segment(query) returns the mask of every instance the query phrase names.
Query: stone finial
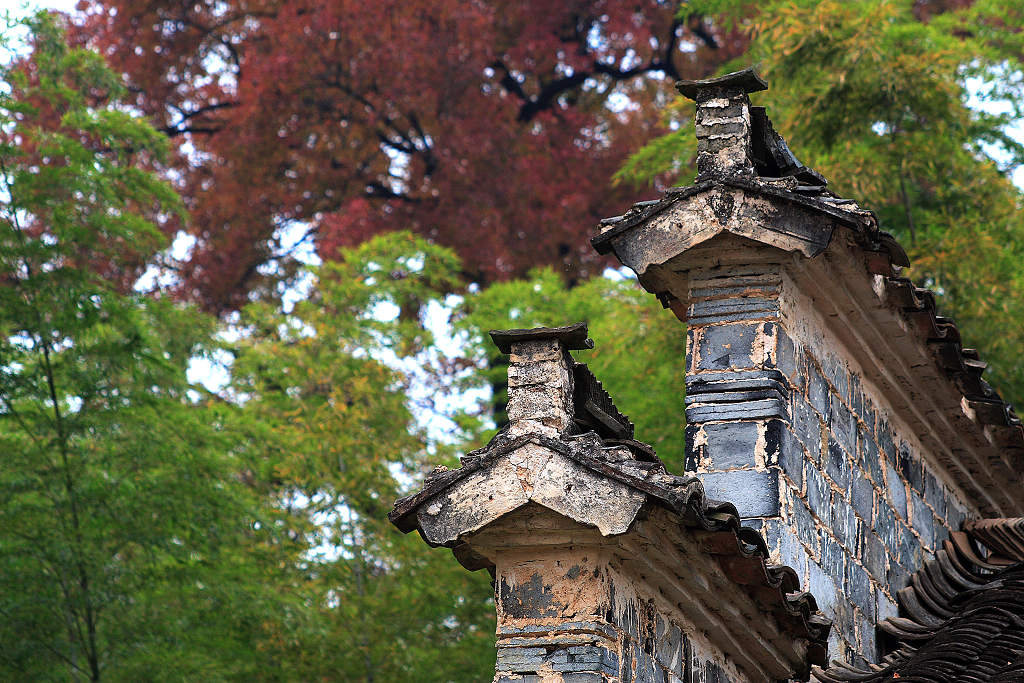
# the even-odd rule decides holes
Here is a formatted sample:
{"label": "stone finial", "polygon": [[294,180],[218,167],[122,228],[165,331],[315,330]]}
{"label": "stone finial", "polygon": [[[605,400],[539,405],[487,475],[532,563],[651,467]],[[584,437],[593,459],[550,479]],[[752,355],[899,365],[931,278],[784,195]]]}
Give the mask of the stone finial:
{"label": "stone finial", "polygon": [[751,119],[749,93],[765,90],[768,86],[751,67],[716,78],[700,80],[685,80],[677,82],[676,87],[679,92],[697,103],[695,128],[698,141],[698,181],[733,176],[750,176],[755,174],[752,148]]}
{"label": "stone finial", "polygon": [[507,409],[510,437],[533,433],[556,437],[560,435],[571,426],[573,419],[573,361],[568,351],[593,348],[593,342],[588,337],[586,322],[564,327],[503,330],[491,331],[490,336],[499,350],[510,355],[508,374],[509,399]]}

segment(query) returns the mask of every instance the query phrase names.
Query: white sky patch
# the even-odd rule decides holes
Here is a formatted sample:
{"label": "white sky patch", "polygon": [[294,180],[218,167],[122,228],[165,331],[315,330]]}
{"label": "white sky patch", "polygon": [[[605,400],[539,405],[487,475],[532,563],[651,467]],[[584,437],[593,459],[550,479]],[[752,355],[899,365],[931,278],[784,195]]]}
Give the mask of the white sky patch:
{"label": "white sky patch", "polygon": [[190,359],[186,374],[187,380],[193,384],[200,384],[212,393],[221,393],[229,382],[232,357],[227,351],[217,350],[211,354],[211,357],[194,357]]}
{"label": "white sky patch", "polygon": [[[469,338],[465,332],[456,333],[451,321],[451,315],[462,302],[462,296],[450,295],[443,301],[432,300],[427,303],[423,316],[423,324],[433,337],[435,344],[412,356],[401,358],[385,346],[370,350],[369,355],[376,360],[399,372],[407,378],[408,384],[406,391],[407,400],[417,425],[425,431],[429,440],[428,451],[432,452],[438,443],[455,443],[461,434],[454,417],[463,411],[474,412],[490,397],[490,387],[481,387],[470,390],[461,390],[455,385],[473,372],[472,367],[454,374],[444,371],[442,367],[446,359],[462,357],[468,354]],[[379,302],[371,312],[373,318],[384,321],[395,320],[401,311],[392,302]]]}
{"label": "white sky patch", "polygon": [[[975,77],[966,79],[966,88],[969,94],[967,106],[973,109],[991,114],[1011,114],[1014,110],[1014,105],[1011,101],[992,95],[991,89],[982,78]],[[995,145],[985,144],[983,148],[986,154],[998,164],[1002,166],[1009,162],[1009,155],[1002,149]],[[1005,128],[1006,135],[1019,142],[1024,142],[1024,120],[1018,119]],[[1019,189],[1024,189],[1024,166],[1017,166],[1010,175],[1012,181]]]}
{"label": "white sky patch", "polygon": [[[43,2],[26,0],[19,2],[0,2],[0,10],[8,12],[13,19],[27,17],[41,10],[55,10],[72,15],[76,14],[75,7],[78,0],[50,0]],[[28,46],[25,41],[27,34],[23,29],[9,34],[10,42],[6,45],[0,48],[0,63],[7,63],[17,55],[22,54],[28,51]]]}

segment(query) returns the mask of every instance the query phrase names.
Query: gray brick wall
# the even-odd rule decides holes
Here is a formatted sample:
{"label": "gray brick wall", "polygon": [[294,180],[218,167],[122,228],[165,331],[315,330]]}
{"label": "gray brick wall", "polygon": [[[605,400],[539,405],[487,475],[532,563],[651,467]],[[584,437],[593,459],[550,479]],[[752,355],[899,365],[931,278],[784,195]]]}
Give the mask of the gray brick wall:
{"label": "gray brick wall", "polygon": [[[557,673],[565,683],[595,683],[612,680],[622,683],[732,683],[737,682],[716,659],[714,655],[692,642],[678,625],[651,609],[640,614],[631,609],[621,613],[612,612],[606,615],[607,619],[561,623],[557,625],[533,625],[517,627],[506,624],[499,625],[495,683],[539,683]],[[534,600],[519,600],[513,596],[509,599],[517,602],[518,616],[543,620],[546,614],[545,609]],[[521,595],[534,589],[527,585],[512,589]]]}
{"label": "gray brick wall", "polygon": [[878,653],[874,623],[897,613],[896,592],[967,516],[967,508],[926,463],[911,434],[900,434],[890,410],[851,368],[839,343],[814,343],[833,352],[815,354],[804,340],[794,339],[787,328],[771,266],[764,266],[759,274],[744,270],[742,286],[735,285],[733,271],[695,277],[691,291],[690,318],[687,348],[687,469],[700,475],[710,496],[734,502],[749,525],[762,529],[780,562],[794,567],[834,623],[830,657],[877,660]]}

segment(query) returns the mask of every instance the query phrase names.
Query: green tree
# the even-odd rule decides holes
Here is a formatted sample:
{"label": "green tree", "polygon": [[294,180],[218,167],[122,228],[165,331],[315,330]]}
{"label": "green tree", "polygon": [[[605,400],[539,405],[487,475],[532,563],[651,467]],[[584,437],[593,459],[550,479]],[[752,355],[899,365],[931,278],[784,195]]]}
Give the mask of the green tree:
{"label": "green tree", "polygon": [[246,456],[267,497],[284,502],[291,516],[291,528],[308,546],[304,568],[317,601],[309,608],[309,625],[298,653],[291,654],[288,676],[294,680],[437,681],[484,680],[493,672],[494,609],[486,572],[467,573],[446,550],[428,550],[418,537],[401,535],[386,519],[397,496],[419,486],[424,468],[442,462],[453,465],[450,449],[418,427],[410,410],[410,377],[396,367],[411,361],[422,365],[439,350],[418,316],[428,304],[456,286],[460,264],[452,252],[399,232],[341,252],[339,259],[309,270],[312,280],[309,295],[288,312],[265,302],[244,308],[240,322],[246,334],[233,345],[232,388],[250,432]]}
{"label": "green tree", "polygon": [[124,89],[95,53],[68,47],[54,19],[40,14],[22,24],[30,33],[31,55],[0,67],[0,469],[0,680],[162,680],[252,678],[266,662],[268,618],[282,621],[290,605],[258,581],[270,576],[284,544],[274,538],[275,525],[238,477],[238,461],[221,409],[197,403],[185,376],[189,359],[208,345],[215,323],[192,309],[158,297],[145,297],[126,287],[132,273],[165,243],[155,222],[181,209],[174,191],[145,169],[167,153],[166,139],[118,105]]}
{"label": "green tree", "polygon": [[[883,228],[897,235],[908,250],[913,265],[907,275],[940,293],[940,308],[959,322],[966,346],[977,346],[992,364],[991,379],[1009,401],[1024,401],[1024,365],[1018,359],[1024,343],[1024,225],[1020,191],[1010,183],[1009,172],[1024,159],[1024,146],[1006,134],[1007,125],[1023,116],[1024,5],[1006,0],[981,0],[971,3],[914,3],[894,0],[814,1],[713,0],[687,3],[683,13],[701,13],[745,33],[751,42],[747,55],[723,67],[723,72],[755,63],[772,87],[756,96],[802,161],[823,172],[837,193],[877,212]],[[688,130],[693,108],[680,100],[665,113],[678,131],[643,148],[624,166],[618,178],[642,184],[688,181],[692,177],[694,150]],[[1003,113],[995,114],[970,106],[974,97],[1002,103]]]}

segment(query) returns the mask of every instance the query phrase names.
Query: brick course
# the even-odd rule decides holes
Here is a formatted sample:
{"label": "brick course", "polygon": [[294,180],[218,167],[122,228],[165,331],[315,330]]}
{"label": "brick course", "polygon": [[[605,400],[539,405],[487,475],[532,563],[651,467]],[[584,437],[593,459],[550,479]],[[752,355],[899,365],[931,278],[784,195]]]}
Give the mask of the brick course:
{"label": "brick course", "polygon": [[[853,661],[876,660],[878,653],[873,624],[894,609],[896,592],[967,515],[969,510],[926,461],[911,435],[898,433],[899,419],[855,369],[838,343],[821,342],[827,328],[808,340],[787,328],[780,266],[743,267],[743,281],[772,282],[771,297],[757,296],[753,302],[744,301],[750,288],[732,282],[727,269],[717,268],[713,275],[699,271],[691,273],[693,310],[701,315],[689,321],[686,383],[700,392],[687,398],[687,467],[701,476],[710,496],[733,501],[750,523],[761,523],[782,564],[807,568],[803,580],[835,623],[831,656]],[[745,394],[757,378],[763,385],[782,380],[775,399]],[[729,384],[730,378],[743,379],[748,385]],[[727,317],[715,318],[711,311],[729,312]],[[705,303],[710,298],[718,302],[714,310]],[[709,391],[716,384],[730,390]]]}

